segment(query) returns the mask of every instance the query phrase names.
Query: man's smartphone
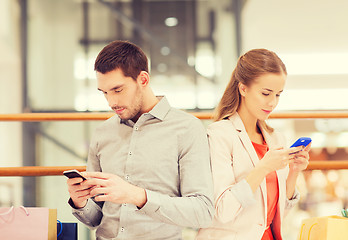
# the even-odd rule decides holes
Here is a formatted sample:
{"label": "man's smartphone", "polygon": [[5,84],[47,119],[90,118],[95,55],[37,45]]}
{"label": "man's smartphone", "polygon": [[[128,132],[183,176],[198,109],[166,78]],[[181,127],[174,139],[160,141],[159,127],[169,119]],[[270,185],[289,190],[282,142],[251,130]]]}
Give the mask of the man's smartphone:
{"label": "man's smartphone", "polygon": [[69,178],[74,178],[79,177],[83,179],[84,180],[86,180],[86,178],[82,176],[82,175],[78,170],[74,169],[72,170],[68,170],[63,172],[64,175]]}
{"label": "man's smartphone", "polygon": [[311,144],[312,139],[308,137],[301,137],[295,141],[290,147],[290,148],[293,147],[303,146],[306,147],[310,142]]}

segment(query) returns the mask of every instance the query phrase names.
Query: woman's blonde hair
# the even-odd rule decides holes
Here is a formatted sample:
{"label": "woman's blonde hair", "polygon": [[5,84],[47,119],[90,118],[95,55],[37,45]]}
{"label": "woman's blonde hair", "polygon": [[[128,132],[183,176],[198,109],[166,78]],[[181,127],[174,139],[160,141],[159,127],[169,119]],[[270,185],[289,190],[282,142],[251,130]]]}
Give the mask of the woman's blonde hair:
{"label": "woman's blonde hair", "polygon": [[[239,82],[249,87],[254,81],[254,80],[264,74],[270,73],[279,74],[283,74],[287,75],[286,67],[280,58],[273,52],[266,49],[254,49],[249,51],[243,55],[239,57],[237,64],[233,72],[230,80],[219,103],[216,108],[213,117],[214,120],[217,121],[228,118],[235,113],[238,109],[240,105],[241,100],[241,96],[239,90]],[[259,121],[259,124],[266,128],[270,133],[274,130],[263,121]]]}

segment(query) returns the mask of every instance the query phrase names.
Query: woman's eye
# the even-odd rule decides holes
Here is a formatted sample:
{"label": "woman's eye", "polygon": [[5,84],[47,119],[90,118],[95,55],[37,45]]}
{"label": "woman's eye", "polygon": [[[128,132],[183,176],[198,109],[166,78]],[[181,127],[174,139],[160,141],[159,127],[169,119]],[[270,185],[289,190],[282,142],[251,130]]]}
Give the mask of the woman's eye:
{"label": "woman's eye", "polygon": [[116,93],[120,93],[122,90],[123,89],[119,90],[115,90],[114,92]]}
{"label": "woman's eye", "polygon": [[265,96],[269,96],[269,93],[261,93]]}

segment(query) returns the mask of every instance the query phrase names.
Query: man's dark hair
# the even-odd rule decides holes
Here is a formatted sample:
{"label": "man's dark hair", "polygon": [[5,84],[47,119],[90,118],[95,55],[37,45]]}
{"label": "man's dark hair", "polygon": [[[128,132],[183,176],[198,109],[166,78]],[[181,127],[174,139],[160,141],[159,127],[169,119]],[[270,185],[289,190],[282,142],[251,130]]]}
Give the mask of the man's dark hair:
{"label": "man's dark hair", "polygon": [[97,57],[95,63],[94,70],[103,74],[104,74],[117,69],[121,69],[126,77],[131,77],[135,80],[142,70],[148,72],[148,61],[146,56],[142,50],[136,45],[126,41],[121,41],[117,40],[112,42],[103,48]]}

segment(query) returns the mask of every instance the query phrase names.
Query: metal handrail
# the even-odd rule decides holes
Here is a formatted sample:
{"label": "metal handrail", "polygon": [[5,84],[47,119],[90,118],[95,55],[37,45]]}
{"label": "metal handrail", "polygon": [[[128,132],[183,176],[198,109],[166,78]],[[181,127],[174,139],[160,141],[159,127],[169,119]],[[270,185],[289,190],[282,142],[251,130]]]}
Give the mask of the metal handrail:
{"label": "metal handrail", "polygon": [[[102,113],[82,113],[76,112],[78,113],[29,113],[7,114],[0,114],[0,121],[34,121],[32,122],[39,121],[80,121],[101,120],[105,120],[109,118],[115,114],[110,112]],[[302,119],[306,118],[310,119],[315,118],[348,118],[348,111],[301,111],[299,112],[275,112],[270,115],[270,118],[279,119],[289,119],[294,118]],[[192,112],[191,114],[202,120],[207,120],[212,118],[212,112]]]}
{"label": "metal handrail", "polygon": [[82,172],[82,171],[86,171],[86,166],[26,166],[22,167],[0,167],[0,176],[45,176],[62,175],[64,171],[69,170],[75,169]]}
{"label": "metal handrail", "polygon": [[[24,167],[0,167],[0,176],[4,177],[5,176],[55,176],[62,175],[64,170],[68,170],[75,169],[79,171],[86,171],[86,166],[26,166]],[[308,166],[306,170],[335,170],[348,169],[348,160],[343,160],[341,161],[310,161]]]}
{"label": "metal handrail", "polygon": [[[30,113],[8,114],[0,114],[0,121],[12,121],[31,122],[54,121],[78,121],[105,120],[113,116],[115,113],[108,112],[106,113]],[[80,171],[85,171],[87,166],[25,166],[23,167],[0,167],[0,176],[43,176],[62,175],[63,171],[72,169],[76,169]],[[319,119],[328,118],[348,118],[348,111],[304,111],[302,112],[276,112],[271,114],[270,118],[277,119],[310,119],[321,118]],[[307,170],[313,170],[348,169],[348,160],[344,160],[340,161],[310,161]],[[211,119],[213,113],[207,112],[197,112],[191,114],[202,120]]]}

